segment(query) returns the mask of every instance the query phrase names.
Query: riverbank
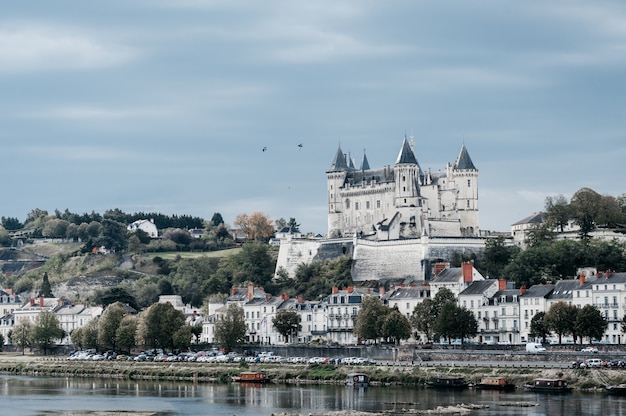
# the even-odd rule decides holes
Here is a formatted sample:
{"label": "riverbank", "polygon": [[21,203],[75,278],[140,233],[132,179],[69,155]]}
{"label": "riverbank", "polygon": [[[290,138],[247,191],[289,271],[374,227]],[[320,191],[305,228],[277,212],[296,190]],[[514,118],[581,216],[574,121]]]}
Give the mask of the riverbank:
{"label": "riverbank", "polygon": [[422,386],[429,380],[438,376],[456,376],[463,377],[471,383],[477,383],[482,377],[489,376],[509,377],[519,387],[529,383],[536,378],[557,377],[566,379],[570,386],[577,390],[586,390],[603,389],[607,385],[626,383],[626,370],[616,369],[514,368],[493,367],[479,363],[464,367],[456,366],[430,366],[421,362],[419,366],[405,365],[373,365],[365,366],[286,364],[204,363],[180,362],[162,363],[126,361],[70,361],[62,357],[46,357],[30,355],[8,354],[2,353],[0,357],[0,373],[5,374],[32,376],[97,378],[116,379],[157,380],[214,383],[230,383],[232,376],[238,375],[242,371],[265,371],[274,383],[293,384],[342,384],[349,372],[364,372],[368,374],[372,385],[385,386],[393,385]]}

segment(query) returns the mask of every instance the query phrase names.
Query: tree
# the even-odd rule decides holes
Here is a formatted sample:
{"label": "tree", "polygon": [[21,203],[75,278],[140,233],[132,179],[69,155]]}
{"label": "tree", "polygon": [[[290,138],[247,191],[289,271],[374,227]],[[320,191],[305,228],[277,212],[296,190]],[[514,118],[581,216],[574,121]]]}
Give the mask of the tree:
{"label": "tree", "polygon": [[383,322],[382,331],[382,336],[395,344],[399,344],[401,340],[410,338],[411,334],[411,325],[408,319],[400,312],[396,309],[392,309],[386,316]]}
{"label": "tree", "polygon": [[501,278],[504,274],[504,268],[510,261],[513,256],[520,250],[515,246],[510,247],[506,245],[503,237],[500,236],[494,239],[488,239],[485,244],[485,249],[482,261],[482,265],[487,275],[497,278]]}
{"label": "tree", "polygon": [[281,216],[281,218],[274,220],[274,224],[276,231],[279,231],[286,227],[287,227],[287,221],[283,218]]}
{"label": "tree", "polygon": [[301,320],[300,316],[297,312],[293,311],[281,310],[275,316],[272,320],[273,325],[275,330],[283,336],[287,342],[291,337],[291,343],[302,328],[300,324]]}
{"label": "tree", "polygon": [[411,316],[411,323],[413,328],[420,332],[425,334],[427,342],[431,340],[433,335],[434,327],[437,317],[435,314],[434,302],[431,298],[427,298],[415,306]]}
{"label": "tree", "polygon": [[123,252],[128,247],[127,232],[126,226],[122,223],[109,219],[104,219],[102,222],[102,235],[99,240],[100,245],[104,246],[113,252]]}
{"label": "tree", "polygon": [[581,337],[581,343],[583,337],[588,337],[590,342],[594,339],[599,340],[603,338],[608,323],[600,310],[594,305],[588,304],[578,311],[574,325],[577,335]]}
{"label": "tree", "polygon": [[44,351],[44,355],[55,345],[55,341],[64,337],[64,332],[60,326],[57,316],[53,312],[45,310],[41,312],[37,315],[33,329],[32,336],[33,343],[35,344]]}
{"label": "tree", "polygon": [[90,320],[86,325],[82,327],[82,344],[84,348],[89,349],[95,349],[97,350],[99,346],[98,341],[99,317],[98,319],[97,317]]}
{"label": "tree", "polygon": [[246,330],[243,307],[242,308],[235,304],[230,304],[224,313],[220,315],[215,324],[215,340],[225,351],[232,351],[236,346],[245,341]]}
{"label": "tree", "polygon": [[465,338],[477,335],[478,324],[472,312],[466,308],[460,307],[452,302],[446,302],[443,306],[435,324],[434,332],[441,337],[446,338],[450,344],[452,339],[460,338],[462,344]]}
{"label": "tree", "polygon": [[546,338],[550,331],[548,329],[546,325],[545,318],[545,312],[537,312],[531,320],[530,326],[529,337],[538,339],[540,338],[544,344],[546,342]]}
{"label": "tree", "polygon": [[166,303],[157,303],[152,305],[145,316],[146,330],[145,340],[148,346],[156,348],[161,348],[165,350],[174,348],[174,335],[185,323],[185,318],[182,312],[178,311],[168,302]]}
{"label": "tree", "polygon": [[14,217],[4,217],[3,215],[0,219],[0,225],[7,230],[11,231],[15,231],[20,229],[24,226],[23,225],[19,220],[18,218]]}
{"label": "tree", "polygon": [[24,317],[19,320],[14,326],[12,330],[10,335],[11,343],[15,345],[22,350],[22,356],[25,352],[25,348],[30,346],[32,342],[33,327],[31,323],[28,319]]}
{"label": "tree", "polygon": [[596,228],[596,221],[598,214],[598,208],[602,197],[596,192],[589,188],[581,188],[571,198],[570,204],[575,222],[579,225],[580,229],[579,233],[583,241],[589,241],[589,233]]}
{"label": "tree", "polygon": [[249,215],[245,214],[241,214],[236,217],[234,224],[237,227],[246,235],[247,239],[251,241],[266,240],[273,235],[275,231],[270,221],[267,216],[260,212],[254,212]]}
{"label": "tree", "polygon": [[116,350],[116,332],[123,318],[127,313],[127,311],[123,304],[119,302],[115,302],[107,307],[106,308],[99,319],[98,336],[98,343],[102,348]]}
{"label": "tree", "polygon": [[569,220],[572,216],[573,212],[566,198],[562,195],[556,195],[545,198],[545,208],[547,216],[547,224],[552,228],[557,228],[562,232],[564,231],[564,227],[568,225]]}
{"label": "tree", "polygon": [[117,342],[116,344],[118,348],[122,351],[127,351],[129,355],[131,350],[136,346],[136,342],[135,338],[137,330],[137,319],[133,315],[127,314],[122,319],[116,331],[115,337]]}
{"label": "tree", "polygon": [[217,213],[214,213],[211,219],[211,223],[216,227],[220,225],[220,224],[224,224],[224,221],[222,216],[219,212],[215,212]]}
{"label": "tree", "polygon": [[190,325],[185,324],[176,331],[173,335],[173,349],[180,351],[187,350],[191,344],[192,336],[192,330]]}
{"label": "tree", "polygon": [[44,272],[42,284],[39,296],[50,298],[54,297],[54,296],[51,290],[51,284],[50,284],[47,272]]}
{"label": "tree", "polygon": [[263,286],[271,282],[275,270],[276,262],[270,255],[268,245],[261,243],[246,243],[240,252],[230,257],[229,264],[232,272],[233,284],[241,284],[250,281],[258,285]]}
{"label": "tree", "polygon": [[381,300],[377,297],[373,296],[366,296],[363,300],[354,325],[354,331],[359,338],[363,340],[372,340],[376,343],[378,339],[382,337],[383,333],[382,331],[383,323],[388,312],[389,308],[383,305]]}
{"label": "tree", "polygon": [[70,339],[73,345],[79,349],[81,351],[84,347],[83,341],[84,335],[84,327],[78,327],[73,330],[70,334]]}
{"label": "tree", "polygon": [[433,299],[434,304],[433,309],[434,314],[438,317],[446,304],[451,303],[456,303],[456,298],[453,292],[449,289],[444,287],[438,290]]}
{"label": "tree", "polygon": [[297,223],[296,219],[294,217],[290,217],[289,221],[287,223],[287,227],[294,228],[292,229],[297,229],[300,227],[300,223]]}
{"label": "tree", "polygon": [[547,329],[551,330],[557,334],[559,339],[559,344],[561,344],[563,335],[573,335],[575,332],[575,328],[574,324],[578,310],[577,306],[570,305],[563,301],[559,301],[551,305],[551,306],[544,318]]}
{"label": "tree", "polygon": [[139,310],[140,308],[137,301],[133,295],[129,293],[127,289],[121,286],[117,286],[109,289],[100,290],[96,290],[94,298],[95,302],[101,305],[106,308],[107,306],[116,302],[119,302],[123,304],[126,304],[136,310]]}
{"label": "tree", "polygon": [[195,339],[195,342],[198,343],[200,342],[200,338],[202,334],[203,330],[203,327],[202,322],[198,322],[193,325],[191,325],[191,332]]}

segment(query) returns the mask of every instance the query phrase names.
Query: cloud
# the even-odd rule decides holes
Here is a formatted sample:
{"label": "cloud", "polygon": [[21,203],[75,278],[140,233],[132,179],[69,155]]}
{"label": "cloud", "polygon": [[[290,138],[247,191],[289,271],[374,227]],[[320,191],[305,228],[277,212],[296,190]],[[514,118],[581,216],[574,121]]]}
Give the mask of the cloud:
{"label": "cloud", "polygon": [[131,59],[134,53],[128,47],[106,43],[90,38],[87,34],[65,28],[29,23],[12,23],[2,22],[0,28],[0,72],[36,72],[52,70],[101,68],[119,65]]}
{"label": "cloud", "polygon": [[174,115],[178,112],[172,109],[156,108],[132,108],[126,109],[114,108],[116,109],[93,106],[67,106],[28,112],[17,115],[18,117],[40,119],[77,120],[111,120],[130,119],[164,117]]}

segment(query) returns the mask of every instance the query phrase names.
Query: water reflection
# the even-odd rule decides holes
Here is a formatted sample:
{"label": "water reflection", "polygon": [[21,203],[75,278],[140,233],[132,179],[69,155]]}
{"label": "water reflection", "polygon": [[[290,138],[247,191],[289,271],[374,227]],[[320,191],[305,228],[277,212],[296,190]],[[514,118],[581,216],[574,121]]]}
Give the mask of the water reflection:
{"label": "water reflection", "polygon": [[411,411],[433,409],[439,406],[448,406],[463,403],[472,403],[485,407],[471,412],[476,416],[495,415],[528,415],[532,416],[555,415],[573,416],[578,415],[626,415],[626,398],[596,394],[540,395],[519,390],[509,393],[484,390],[446,391],[421,388],[391,387],[380,387],[358,388],[339,386],[277,385],[258,385],[242,383],[225,384],[199,384],[180,382],[144,381],[0,376],[0,394],[3,400],[2,414],[21,415],[74,415],[92,412],[154,412],[160,415],[189,415],[210,414],[216,416],[268,416],[273,413],[296,413],[305,414],[341,410],[352,410],[374,412],[385,412],[391,415],[403,415]]}

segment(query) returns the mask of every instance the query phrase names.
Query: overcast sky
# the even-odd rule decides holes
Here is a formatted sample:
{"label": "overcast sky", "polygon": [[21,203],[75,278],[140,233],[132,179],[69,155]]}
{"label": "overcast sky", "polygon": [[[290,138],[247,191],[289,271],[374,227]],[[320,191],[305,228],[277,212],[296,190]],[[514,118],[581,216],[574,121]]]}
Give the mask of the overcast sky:
{"label": "overcast sky", "polygon": [[126,212],[149,211],[209,218],[218,211],[230,224],[238,214],[260,211],[273,219],[296,217],[303,232],[327,233],[326,173],[339,145],[359,163],[365,150],[372,169],[395,163],[404,135],[414,135],[416,155],[423,169],[439,170],[455,160],[464,142],[479,173],[480,228],[509,232],[511,224],[543,208],[546,197],[561,194],[568,198],[583,186],[614,197],[626,192],[626,2],[620,1],[382,1],[352,0],[342,1],[124,0],[92,1],[46,0],[4,3],[0,15],[0,187],[0,216],[24,218],[34,208],[82,213],[118,208]]}

